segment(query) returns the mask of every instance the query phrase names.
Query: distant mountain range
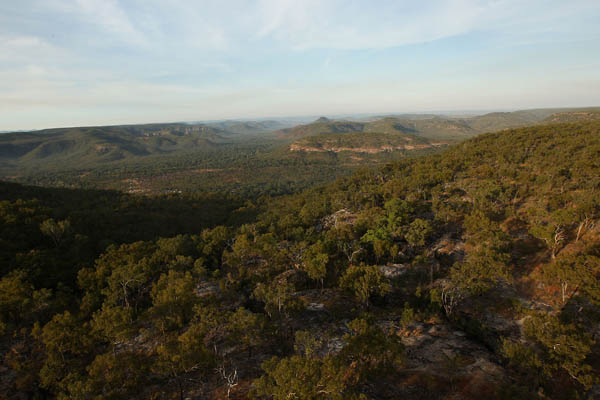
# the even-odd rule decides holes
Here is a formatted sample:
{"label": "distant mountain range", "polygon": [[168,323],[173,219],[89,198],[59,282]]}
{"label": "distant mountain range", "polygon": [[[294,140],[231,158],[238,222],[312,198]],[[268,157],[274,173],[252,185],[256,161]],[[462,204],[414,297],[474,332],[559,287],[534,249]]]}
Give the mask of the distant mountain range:
{"label": "distant mountain range", "polygon": [[207,125],[230,133],[241,134],[254,134],[274,131],[286,128],[295,124],[272,120],[258,121],[237,121],[233,120],[231,121],[224,121],[205,124]]}
{"label": "distant mountain range", "polygon": [[341,152],[348,151],[368,153],[421,150],[460,141],[482,133],[537,124],[580,121],[600,119],[600,108],[580,109],[544,109],[509,112],[497,112],[471,117],[454,117],[424,114],[389,116],[359,120],[334,120],[322,117],[311,123],[290,127],[291,121],[277,120],[249,121],[224,121],[194,124],[178,123],[46,129],[37,131],[6,133],[0,134],[0,176],[18,175],[24,170],[79,169],[144,158],[150,156],[189,154],[193,152],[209,152],[224,145],[240,143],[251,140],[259,140],[288,145],[287,150],[311,152]]}
{"label": "distant mountain range", "polygon": [[[276,137],[293,141],[289,149],[293,151],[338,151],[343,150],[363,152],[372,152],[376,147],[383,151],[394,149],[418,149],[446,144],[466,139],[482,133],[547,123],[580,121],[600,119],[600,108],[584,109],[541,109],[510,112],[495,112],[473,117],[453,117],[433,115],[406,115],[372,118],[365,121],[347,120],[333,120],[322,117],[311,123],[285,129],[275,132]],[[418,147],[407,143],[416,143],[419,138]]]}

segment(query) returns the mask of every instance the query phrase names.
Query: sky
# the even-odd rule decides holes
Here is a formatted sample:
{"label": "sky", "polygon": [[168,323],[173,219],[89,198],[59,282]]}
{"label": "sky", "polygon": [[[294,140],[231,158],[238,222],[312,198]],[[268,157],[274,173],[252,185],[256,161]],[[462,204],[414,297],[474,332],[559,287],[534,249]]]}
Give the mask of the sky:
{"label": "sky", "polygon": [[0,5],[0,130],[37,129],[50,127],[364,113],[389,113],[473,110],[503,110],[549,107],[600,106],[600,0],[417,0],[252,0],[1,0]]}

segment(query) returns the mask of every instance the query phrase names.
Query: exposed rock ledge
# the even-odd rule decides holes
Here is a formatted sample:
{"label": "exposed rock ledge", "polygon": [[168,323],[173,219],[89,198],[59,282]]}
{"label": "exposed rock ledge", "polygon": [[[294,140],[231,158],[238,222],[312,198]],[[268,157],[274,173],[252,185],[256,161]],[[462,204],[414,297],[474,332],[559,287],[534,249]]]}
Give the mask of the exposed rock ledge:
{"label": "exposed rock ledge", "polygon": [[378,147],[330,147],[326,145],[322,147],[319,147],[304,145],[294,143],[290,145],[290,151],[320,152],[334,152],[336,153],[345,151],[363,153],[368,153],[373,154],[381,152],[387,152],[397,150],[420,150],[443,145],[443,143],[419,144],[406,144],[394,146],[387,145]]}

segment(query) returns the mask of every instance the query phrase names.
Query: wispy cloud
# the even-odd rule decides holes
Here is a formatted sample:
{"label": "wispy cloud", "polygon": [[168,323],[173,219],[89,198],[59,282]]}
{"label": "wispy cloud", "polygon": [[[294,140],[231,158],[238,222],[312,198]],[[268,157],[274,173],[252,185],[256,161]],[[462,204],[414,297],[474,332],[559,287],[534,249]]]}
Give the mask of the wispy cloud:
{"label": "wispy cloud", "polygon": [[[538,70],[546,71],[534,80],[540,86],[555,73],[567,76],[572,73],[573,90],[562,89],[587,101],[593,98],[598,80],[592,81],[600,52],[599,0],[434,0],[423,2],[400,0],[255,0],[202,0],[25,0],[0,2],[0,121],[15,128],[27,124],[29,115],[39,115],[39,124],[60,125],[71,114],[96,120],[111,115],[130,121],[148,114],[166,120],[256,114],[288,114],[359,108],[440,107],[443,102],[466,105],[470,103],[462,98],[452,100],[452,96],[471,96],[493,106],[495,98],[476,94],[479,84],[488,93],[505,90],[515,103],[525,99],[542,98],[534,85],[524,86],[533,92],[528,96],[506,89],[525,81]],[[478,80],[493,74],[497,82]]]}
{"label": "wispy cloud", "polygon": [[132,19],[127,13],[125,8],[116,0],[49,0],[42,5],[51,12],[67,14],[68,17],[79,23],[94,27],[111,39],[119,41],[127,44],[138,45],[148,45],[147,39],[142,31],[136,27]]}
{"label": "wispy cloud", "polygon": [[417,7],[408,2],[388,1],[378,1],[374,7],[364,7],[364,3],[357,1],[316,1],[300,2],[273,0],[263,0],[260,4],[260,16],[263,20],[263,27],[257,34],[262,37],[270,36],[296,49],[324,48],[337,49],[358,49],[383,48],[430,41],[466,32],[477,26],[477,20],[483,11],[482,7],[472,1],[438,2],[439,1],[426,2],[423,6]]}
{"label": "wispy cloud", "polygon": [[[524,34],[541,36],[562,27],[564,33],[572,34],[593,26],[593,20],[582,21],[582,16],[599,14],[597,0],[576,0],[569,2],[550,0],[434,0],[425,2],[382,0],[368,4],[361,0],[260,0],[253,2],[242,0],[192,2],[181,0],[164,1],[154,0],[139,1],[99,0],[30,0],[51,18],[59,14],[67,15],[72,23],[92,40],[90,44],[107,45],[114,41],[131,46],[144,46],[151,51],[164,47],[198,49],[233,52],[266,40],[276,41],[281,48],[303,50],[319,48],[324,49],[379,49],[428,42],[478,31],[486,31],[514,35]],[[96,29],[96,34],[88,28]]]}
{"label": "wispy cloud", "polygon": [[[378,1],[371,7],[364,7],[364,2],[338,0],[297,2],[289,0],[262,0],[259,4],[258,18],[262,26],[256,34],[260,37],[271,37],[296,49],[324,48],[335,49],[379,49],[428,42],[477,31],[487,31],[510,35],[529,34],[542,35],[562,27],[566,33],[572,34],[573,24],[581,24],[581,16],[587,12],[598,16],[599,10],[597,0],[567,2],[548,0],[533,0],[525,2],[518,0],[496,0],[492,1],[472,0],[434,0],[420,3],[404,1]],[[590,19],[587,26],[593,26],[594,22]],[[585,26],[579,25],[575,28],[584,30]]]}
{"label": "wispy cloud", "polygon": [[67,51],[59,47],[53,45],[40,37],[35,36],[21,35],[0,35],[0,61],[17,65],[41,60],[45,60],[67,54]]}

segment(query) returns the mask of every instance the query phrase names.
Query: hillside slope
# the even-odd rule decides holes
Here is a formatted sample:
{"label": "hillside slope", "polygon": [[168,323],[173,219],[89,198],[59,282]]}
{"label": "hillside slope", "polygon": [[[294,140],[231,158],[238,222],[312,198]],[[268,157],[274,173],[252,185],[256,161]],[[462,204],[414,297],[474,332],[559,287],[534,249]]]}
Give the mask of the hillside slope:
{"label": "hillside slope", "polygon": [[283,122],[271,120],[257,121],[241,121],[232,120],[212,123],[205,124],[211,127],[217,128],[223,131],[243,135],[255,135],[274,131],[286,128],[290,124],[287,122]]}
{"label": "hillside slope", "polygon": [[89,167],[97,164],[158,154],[165,154],[200,149],[210,149],[227,140],[227,132],[214,128],[201,125],[167,124],[72,128],[53,129],[31,132],[13,133],[0,135],[0,165],[11,166],[52,168],[72,164],[78,167]]}
{"label": "hillside slope", "polygon": [[360,132],[364,131],[365,123],[359,122],[340,120],[332,120],[322,117],[311,123],[297,126],[281,130],[276,133],[278,138],[285,139],[298,139],[303,137],[334,133],[341,133]]}
{"label": "hillside slope", "polygon": [[278,137],[284,139],[299,139],[305,137],[334,134],[355,133],[359,132],[376,133],[391,135],[414,135],[426,138],[450,137],[456,140],[474,135],[475,133],[469,126],[462,122],[440,117],[426,118],[411,120],[392,117],[386,117],[365,122],[359,121],[337,120],[331,120],[326,118],[322,118],[312,123],[298,126],[282,130],[278,132]]}
{"label": "hillside slope", "polygon": [[[3,269],[0,284],[0,329],[4,376],[0,389],[7,397],[120,398],[217,398],[256,399],[321,398],[328,393],[337,399],[549,399],[597,398],[600,388],[600,121],[529,127],[482,135],[428,156],[397,161],[380,168],[366,169],[336,182],[295,195],[251,202],[188,202],[181,196],[153,198],[113,197],[97,192],[82,197],[96,203],[108,196],[105,207],[88,207],[54,190],[3,186],[0,192],[0,253]],[[191,212],[178,218],[183,235],[160,239],[145,231],[143,240],[135,230],[122,232],[109,228],[124,212],[158,234],[173,234],[172,227],[162,223],[161,209],[178,211],[182,201]],[[136,200],[159,215],[156,227],[136,211]]]}
{"label": "hillside slope", "polygon": [[291,151],[350,151],[374,153],[383,151],[402,150],[410,151],[434,147],[452,141],[462,140],[476,134],[469,126],[462,122],[437,117],[424,119],[406,120],[390,117],[386,117],[367,122],[336,120],[321,118],[315,122],[279,131],[277,136],[281,139],[294,140],[290,147]]}
{"label": "hillside slope", "polygon": [[567,111],[554,113],[550,116],[546,118],[543,122],[548,123],[569,123],[578,122],[595,121],[600,120],[600,109],[588,109],[590,110]]}

